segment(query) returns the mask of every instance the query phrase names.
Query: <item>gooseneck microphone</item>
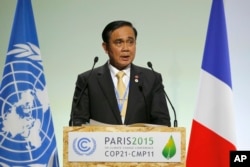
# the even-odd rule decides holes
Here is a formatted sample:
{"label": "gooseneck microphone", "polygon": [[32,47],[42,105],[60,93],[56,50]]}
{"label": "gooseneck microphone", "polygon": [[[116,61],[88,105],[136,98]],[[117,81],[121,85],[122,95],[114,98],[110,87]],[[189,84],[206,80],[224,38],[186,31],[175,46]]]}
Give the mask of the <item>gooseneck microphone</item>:
{"label": "gooseneck microphone", "polygon": [[[163,88],[163,90],[165,95],[173,111],[174,115],[174,127],[177,127],[178,125],[177,121],[176,112],[167,94]],[[152,72],[156,75],[155,71],[154,71],[152,63],[150,61],[148,62],[147,63],[148,67],[152,70]]]}
{"label": "gooseneck microphone", "polygon": [[147,121],[150,122],[150,115],[148,105],[147,103],[145,94],[143,90],[143,83],[139,83],[139,87],[138,85],[140,91],[142,94],[144,101],[146,109]]}
{"label": "gooseneck microphone", "polygon": [[86,89],[88,85],[88,81],[92,73],[96,63],[97,63],[99,59],[97,56],[94,58],[94,62],[90,72],[86,80],[85,85],[84,85],[82,90],[81,91],[79,95],[79,97],[76,103],[77,106],[80,101],[81,97],[83,93]]}
{"label": "gooseneck microphone", "polygon": [[[97,63],[99,59],[97,56],[94,58],[94,62],[90,72],[83,87],[82,88],[82,89],[75,104],[76,107],[79,103],[81,99],[82,95],[86,89],[88,85],[88,81],[91,76],[96,63]],[[74,119],[73,121],[74,115],[74,111],[72,111],[71,116],[71,121],[70,125],[73,126],[74,126]]]}

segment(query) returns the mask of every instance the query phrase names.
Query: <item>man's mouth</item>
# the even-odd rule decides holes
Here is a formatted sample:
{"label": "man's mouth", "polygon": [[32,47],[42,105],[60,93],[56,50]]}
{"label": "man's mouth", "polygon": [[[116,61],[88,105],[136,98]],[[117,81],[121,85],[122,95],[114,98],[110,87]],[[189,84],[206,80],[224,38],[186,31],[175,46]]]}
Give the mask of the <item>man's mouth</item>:
{"label": "man's mouth", "polygon": [[120,56],[121,60],[126,61],[128,61],[130,57],[131,56],[121,56],[121,58]]}

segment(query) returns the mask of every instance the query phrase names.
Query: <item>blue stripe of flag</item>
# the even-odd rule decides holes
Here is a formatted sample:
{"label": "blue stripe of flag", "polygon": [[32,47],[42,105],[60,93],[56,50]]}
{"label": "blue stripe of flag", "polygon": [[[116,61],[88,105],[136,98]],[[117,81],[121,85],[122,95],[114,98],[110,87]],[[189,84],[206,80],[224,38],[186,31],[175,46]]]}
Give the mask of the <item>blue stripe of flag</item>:
{"label": "blue stripe of flag", "polygon": [[20,43],[24,43],[29,42],[34,44],[39,47],[39,43],[38,41],[35,23],[32,7],[31,0],[20,0],[18,1],[17,2],[16,11],[14,21],[12,27],[11,37],[10,38],[8,51],[12,49],[13,49],[13,45]]}
{"label": "blue stripe of flag", "polygon": [[206,71],[220,80],[232,88],[231,76],[230,65],[229,53],[227,37],[227,33],[225,17],[223,4],[223,0],[214,0],[212,6],[212,10],[210,16],[205,46],[203,60],[202,65],[202,69]]}

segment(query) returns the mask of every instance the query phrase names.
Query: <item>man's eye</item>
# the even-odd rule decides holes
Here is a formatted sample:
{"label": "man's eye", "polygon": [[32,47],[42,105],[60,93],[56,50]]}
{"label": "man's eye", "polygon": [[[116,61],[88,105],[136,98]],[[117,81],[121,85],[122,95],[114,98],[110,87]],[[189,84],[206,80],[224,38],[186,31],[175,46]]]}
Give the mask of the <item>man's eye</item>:
{"label": "man's eye", "polygon": [[128,43],[130,44],[134,44],[135,41],[133,40],[129,40]]}
{"label": "man's eye", "polygon": [[113,43],[117,46],[121,46],[123,42],[120,40],[118,40]]}
{"label": "man's eye", "polygon": [[120,47],[120,46],[124,45],[125,42],[127,46],[133,46],[135,44],[135,40],[131,39],[129,39],[125,41],[121,40],[117,40],[115,41],[114,42],[115,45]]}
{"label": "man's eye", "polygon": [[115,44],[121,44],[123,42],[121,41],[115,41]]}

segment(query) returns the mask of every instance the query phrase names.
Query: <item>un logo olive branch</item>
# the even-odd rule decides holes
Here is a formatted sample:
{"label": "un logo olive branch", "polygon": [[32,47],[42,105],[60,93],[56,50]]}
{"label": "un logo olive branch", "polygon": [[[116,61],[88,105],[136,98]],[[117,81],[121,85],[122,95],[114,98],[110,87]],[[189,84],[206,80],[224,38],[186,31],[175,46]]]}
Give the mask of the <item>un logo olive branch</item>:
{"label": "un logo olive branch", "polygon": [[15,48],[11,50],[7,53],[7,56],[14,55],[16,56],[14,57],[21,58],[27,58],[37,62],[41,65],[42,60],[40,55],[41,55],[39,47],[38,47],[35,45],[29,42],[25,43],[27,44],[15,44],[14,46]]}

